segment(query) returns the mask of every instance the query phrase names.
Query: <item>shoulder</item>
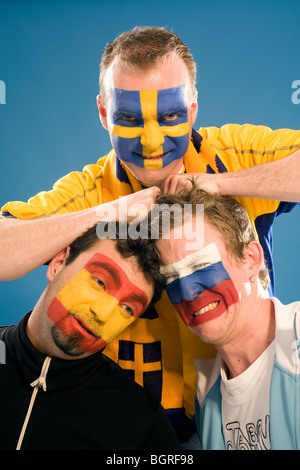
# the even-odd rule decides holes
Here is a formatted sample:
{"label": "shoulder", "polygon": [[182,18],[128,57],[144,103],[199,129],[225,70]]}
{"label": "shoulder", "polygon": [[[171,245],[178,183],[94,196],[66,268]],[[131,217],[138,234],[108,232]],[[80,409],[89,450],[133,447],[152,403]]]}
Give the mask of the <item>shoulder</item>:
{"label": "shoulder", "polygon": [[194,362],[197,374],[197,399],[200,405],[201,406],[207,395],[220,377],[221,357],[219,354],[215,358],[211,359],[195,359]]}
{"label": "shoulder", "polygon": [[148,391],[136,382],[117,364],[108,357],[103,354],[103,359],[104,367],[106,368],[105,372],[106,378],[110,384],[110,388],[114,389],[117,394],[124,394],[124,402],[126,394],[126,400],[134,403],[136,409],[141,408],[141,412],[143,408],[147,403],[147,408],[152,411],[156,411],[160,405],[159,401],[154,398]]}
{"label": "shoulder", "polygon": [[272,298],[275,309],[276,332],[275,336],[276,346],[276,356],[279,363],[286,369],[293,373],[295,373],[296,368],[300,366],[300,320],[300,302],[298,301],[285,305],[280,302],[277,298]]}
{"label": "shoulder", "polygon": [[[123,426],[125,421],[127,435],[126,440],[131,436],[137,448],[146,450],[155,449],[180,449],[179,444],[174,430],[167,416],[165,411],[158,400],[133,380],[115,363],[110,359],[103,355],[106,371],[105,385],[108,385],[105,402],[107,407],[110,406],[113,415],[118,417],[118,426]],[[104,387],[102,382],[101,388]]]}

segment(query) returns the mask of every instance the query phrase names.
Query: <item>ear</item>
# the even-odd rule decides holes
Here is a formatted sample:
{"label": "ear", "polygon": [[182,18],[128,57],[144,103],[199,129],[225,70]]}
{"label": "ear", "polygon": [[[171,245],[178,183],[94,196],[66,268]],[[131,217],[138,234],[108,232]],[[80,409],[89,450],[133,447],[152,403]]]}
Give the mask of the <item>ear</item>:
{"label": "ear", "polygon": [[102,124],[105,129],[108,130],[107,117],[107,111],[103,103],[100,98],[100,95],[97,95],[97,105],[99,113],[99,117]]}
{"label": "ear", "polygon": [[257,276],[258,273],[263,263],[264,259],[263,249],[262,248],[259,242],[255,241],[251,241],[244,249],[244,253],[246,257],[248,263],[249,275],[249,279],[253,276]]}
{"label": "ear", "polygon": [[52,281],[65,265],[65,261],[69,254],[70,248],[69,246],[63,250],[56,255],[51,261],[48,266],[47,275],[47,280]]}
{"label": "ear", "polygon": [[196,91],[190,106],[191,119],[192,125],[194,125],[197,117],[198,111],[198,101],[197,103],[198,94],[197,89]]}

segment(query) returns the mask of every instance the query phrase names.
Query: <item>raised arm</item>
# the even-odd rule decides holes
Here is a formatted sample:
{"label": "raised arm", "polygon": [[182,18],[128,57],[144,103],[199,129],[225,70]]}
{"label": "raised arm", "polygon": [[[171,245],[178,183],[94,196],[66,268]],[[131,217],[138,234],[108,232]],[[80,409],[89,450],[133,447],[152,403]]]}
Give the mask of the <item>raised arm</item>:
{"label": "raised arm", "polygon": [[53,258],[56,254],[67,246],[76,238],[100,220],[111,220],[115,213],[117,217],[123,217],[126,210],[131,210],[131,215],[136,216],[135,208],[139,208],[141,203],[144,208],[149,209],[159,189],[156,186],[102,205],[79,211],[60,215],[24,220],[9,218],[0,219],[0,281],[16,279],[24,275]]}
{"label": "raised arm", "polygon": [[247,125],[240,126],[236,125],[226,125],[221,128],[209,128],[204,131],[204,136],[212,146],[212,150],[218,154],[227,169],[220,173],[189,173],[169,177],[161,187],[162,192],[176,192],[189,184],[188,180],[193,176],[199,186],[211,192],[217,192],[221,195],[243,197],[248,197],[290,202],[300,202],[300,187],[299,183],[300,173],[300,130],[280,129],[273,131],[267,127]]}
{"label": "raised arm", "polygon": [[196,175],[196,180],[199,186],[211,185],[211,189],[217,191],[220,195],[229,196],[254,197],[291,202],[300,202],[300,149],[292,154],[280,160],[259,165],[249,168],[233,172],[213,175]]}

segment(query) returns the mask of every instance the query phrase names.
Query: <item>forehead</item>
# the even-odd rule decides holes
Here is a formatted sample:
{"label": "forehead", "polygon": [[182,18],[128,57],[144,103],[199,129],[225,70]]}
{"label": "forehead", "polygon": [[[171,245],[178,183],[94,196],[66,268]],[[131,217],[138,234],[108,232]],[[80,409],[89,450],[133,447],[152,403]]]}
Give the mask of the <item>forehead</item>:
{"label": "forehead", "polygon": [[107,239],[103,239],[105,240],[100,240],[89,250],[83,253],[82,266],[87,264],[90,260],[100,256],[104,256],[110,259],[112,264],[128,273],[129,270],[142,275],[141,269],[138,264],[137,257],[133,256],[126,258],[121,255],[117,248],[116,240]]}
{"label": "forehead", "polygon": [[199,250],[189,254],[180,260],[175,262],[171,264],[161,266],[161,272],[168,277],[174,273],[178,273],[180,277],[184,277],[192,273],[193,271],[207,267],[208,265],[215,264],[221,261],[220,253],[215,243],[212,243],[204,247]]}
{"label": "forehead", "polygon": [[179,85],[181,86],[166,89],[156,90],[128,90],[116,88],[110,88],[110,94],[112,111],[115,112],[125,110],[142,116],[145,106],[152,106],[154,111],[159,115],[168,111],[186,111],[186,85]]}
{"label": "forehead", "polygon": [[116,58],[106,71],[104,83],[107,90],[111,88],[117,88],[129,90],[138,90],[163,89],[175,87],[184,84],[190,84],[190,76],[186,65],[182,59],[174,53],[156,64],[149,70],[134,69],[127,66],[118,58]]}
{"label": "forehead", "polygon": [[[208,221],[204,213],[204,216],[198,217],[188,217],[184,220],[184,224],[180,224],[171,230],[167,235],[165,239],[161,238],[157,240],[156,244],[160,254],[160,258],[163,264],[172,264],[185,259],[192,259],[199,254],[205,253],[205,249],[212,244],[214,244],[223,258],[226,252],[226,248],[220,233],[214,225]],[[212,253],[210,250],[208,253]]]}
{"label": "forehead", "polygon": [[116,242],[108,239],[100,241],[91,249],[81,253],[67,268],[69,269],[68,274],[68,279],[65,280],[65,284],[84,269],[93,275],[96,275],[100,273],[106,277],[107,281],[113,281],[115,285],[120,287],[124,286],[128,289],[135,290],[139,288],[147,295],[149,299],[152,297],[154,289],[153,284],[146,279],[144,274],[139,265],[136,257],[132,256],[128,258],[124,258],[118,251],[116,247]]}

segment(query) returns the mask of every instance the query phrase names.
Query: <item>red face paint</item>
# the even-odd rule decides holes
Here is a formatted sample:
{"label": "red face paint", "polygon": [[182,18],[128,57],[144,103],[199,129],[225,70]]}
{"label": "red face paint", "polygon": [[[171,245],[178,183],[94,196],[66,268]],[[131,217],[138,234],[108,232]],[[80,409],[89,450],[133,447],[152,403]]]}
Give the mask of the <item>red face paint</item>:
{"label": "red face paint", "polygon": [[97,252],[76,275],[63,287],[52,301],[48,310],[48,315],[55,325],[56,337],[62,342],[76,344],[78,355],[79,351],[93,353],[101,349],[109,342],[117,336],[138,317],[142,314],[149,302],[148,297],[144,291],[130,281],[123,269],[112,259]]}

